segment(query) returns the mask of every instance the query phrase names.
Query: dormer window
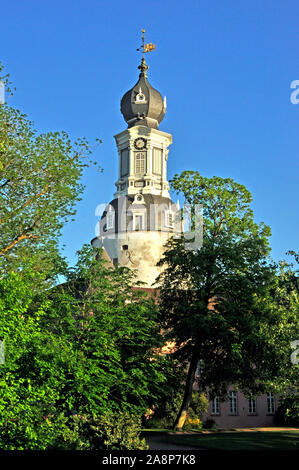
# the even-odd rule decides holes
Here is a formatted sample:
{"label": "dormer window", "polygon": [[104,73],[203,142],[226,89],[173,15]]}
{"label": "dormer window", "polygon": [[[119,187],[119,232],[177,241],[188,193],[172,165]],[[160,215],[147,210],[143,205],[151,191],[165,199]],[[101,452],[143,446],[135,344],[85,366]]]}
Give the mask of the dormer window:
{"label": "dormer window", "polygon": [[165,226],[169,228],[174,228],[174,213],[170,210],[166,210],[165,213]]}
{"label": "dormer window", "polygon": [[145,96],[142,91],[141,87],[139,87],[139,90],[137,94],[136,95],[135,99],[135,103],[143,103],[147,102],[145,100]]}

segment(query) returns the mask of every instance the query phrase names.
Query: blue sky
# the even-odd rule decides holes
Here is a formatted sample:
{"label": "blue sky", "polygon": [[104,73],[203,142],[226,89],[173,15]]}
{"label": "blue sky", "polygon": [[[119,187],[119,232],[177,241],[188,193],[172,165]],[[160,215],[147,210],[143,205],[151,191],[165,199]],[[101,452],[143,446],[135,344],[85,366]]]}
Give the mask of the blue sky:
{"label": "blue sky", "polygon": [[153,0],[149,2],[129,1],[62,0],[58,1],[13,0],[0,5],[0,57],[18,90],[9,103],[27,113],[39,132],[65,130],[74,138],[85,136],[92,144],[98,136],[103,142],[95,151],[93,156],[105,170],[101,175],[93,168],[86,171],[83,181],[86,187],[82,200],[78,205],[75,220],[65,227],[61,243],[66,245],[65,254],[72,264],[77,250],[93,238],[96,222],[95,210],[98,204],[107,202],[113,198],[117,176],[117,154],[113,135],[127,128],[119,109],[121,96],[137,82],[139,58],[136,48],[140,45],[141,29],[146,28],[146,41],[157,44],[157,50],[147,55],[150,83],[167,97],[167,114],[159,129],[174,135],[168,161],[168,177],[187,169],[197,170],[204,176],[230,177],[243,184],[252,192],[256,221],[263,221],[272,228],[272,255],[275,260],[283,258],[286,250],[298,250],[298,166],[299,104],[291,104],[291,82],[299,79],[298,39],[299,4],[297,0]]}

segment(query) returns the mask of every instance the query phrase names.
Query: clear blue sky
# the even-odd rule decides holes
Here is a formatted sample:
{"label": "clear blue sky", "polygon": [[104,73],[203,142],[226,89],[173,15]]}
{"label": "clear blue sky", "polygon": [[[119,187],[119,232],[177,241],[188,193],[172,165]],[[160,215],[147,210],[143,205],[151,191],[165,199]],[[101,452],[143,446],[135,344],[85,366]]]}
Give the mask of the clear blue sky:
{"label": "clear blue sky", "polygon": [[117,177],[117,154],[113,135],[127,128],[119,109],[121,96],[137,82],[139,57],[136,49],[140,44],[141,29],[146,28],[146,40],[157,44],[157,50],[147,55],[150,83],[167,97],[167,115],[159,128],[174,135],[168,161],[168,177],[187,169],[197,170],[205,176],[230,177],[245,185],[253,194],[256,219],[272,226],[272,257],[277,260],[283,258],[286,250],[298,250],[298,164],[299,106],[291,103],[291,82],[299,79],[298,39],[299,2],[295,0],[156,0],[147,1],[93,0],[12,0],[0,4],[0,57],[17,88],[16,94],[9,102],[27,114],[40,132],[65,129],[73,138],[84,136],[92,143],[97,136],[104,141],[93,156],[104,169],[103,175],[90,168],[84,175],[85,190],[82,201],[78,204],[76,219],[64,228],[62,240],[68,258],[73,264],[75,252],[93,237],[96,221],[95,210],[97,205],[112,199]]}

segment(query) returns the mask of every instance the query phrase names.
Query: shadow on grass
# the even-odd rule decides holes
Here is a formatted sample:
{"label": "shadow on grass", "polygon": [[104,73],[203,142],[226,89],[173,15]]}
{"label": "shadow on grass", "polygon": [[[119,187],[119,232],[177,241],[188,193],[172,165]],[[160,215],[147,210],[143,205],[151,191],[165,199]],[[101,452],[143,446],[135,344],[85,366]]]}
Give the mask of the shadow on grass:
{"label": "shadow on grass", "polygon": [[165,441],[173,444],[188,445],[214,450],[295,450],[299,450],[299,430],[294,431],[276,431],[240,432],[236,431],[230,432],[218,432],[206,434],[201,433],[188,435],[177,435],[179,434],[165,436]]}

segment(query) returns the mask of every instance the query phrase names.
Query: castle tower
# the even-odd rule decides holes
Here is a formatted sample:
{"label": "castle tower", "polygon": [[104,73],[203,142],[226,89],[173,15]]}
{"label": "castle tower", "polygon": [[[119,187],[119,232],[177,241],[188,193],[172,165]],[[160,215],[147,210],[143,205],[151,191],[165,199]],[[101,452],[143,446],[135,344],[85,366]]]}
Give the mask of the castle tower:
{"label": "castle tower", "polygon": [[147,73],[148,67],[144,58],[144,53],[156,47],[151,44],[144,44],[144,35],[143,33],[142,56],[141,63],[138,68],[140,72],[137,83],[121,98],[121,110],[128,128],[115,136],[118,151],[119,165],[118,176],[114,198],[106,208],[100,220],[100,234],[91,241],[94,246],[103,247],[115,265],[119,264],[136,270],[138,280],[143,282],[145,288],[151,288],[160,272],[160,268],[155,265],[161,259],[166,241],[173,233],[176,226],[175,222],[178,208],[171,200],[169,194],[169,185],[167,179],[167,170],[168,148],[172,142],[172,135],[157,129],[166,114],[166,101],[157,90],[152,87],[148,81]]}

